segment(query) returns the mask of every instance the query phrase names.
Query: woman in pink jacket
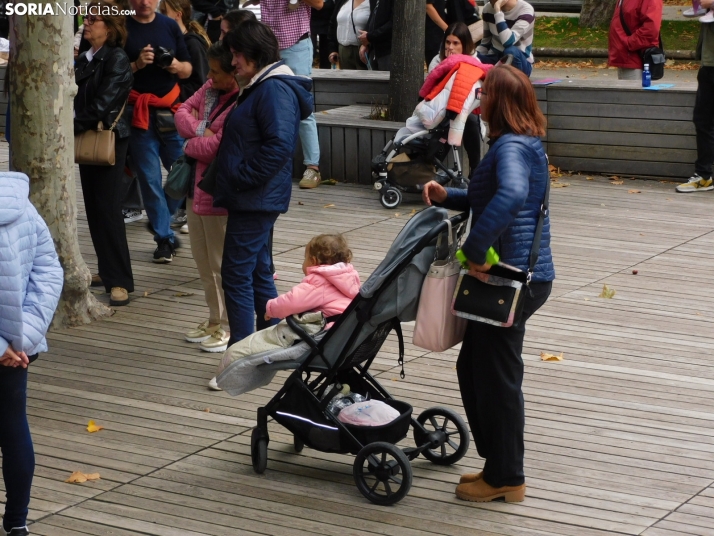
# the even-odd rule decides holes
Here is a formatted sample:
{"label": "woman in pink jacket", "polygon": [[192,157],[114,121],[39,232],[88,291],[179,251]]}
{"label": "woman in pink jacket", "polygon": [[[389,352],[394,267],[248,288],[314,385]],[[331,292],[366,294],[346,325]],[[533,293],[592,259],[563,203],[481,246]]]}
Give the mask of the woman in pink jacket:
{"label": "woman in pink jacket", "polygon": [[227,219],[227,210],[213,208],[213,197],[199,188],[203,173],[217,155],[224,124],[233,107],[239,91],[238,85],[235,79],[231,53],[222,47],[220,42],[210,46],[208,53],[209,70],[208,81],[181,106],[175,115],[175,122],[179,134],[186,139],[184,150],[186,155],[196,159],[194,187],[187,203],[187,212],[191,250],[198,269],[209,311],[209,319],[184,335],[188,342],[201,343],[200,349],[209,352],[224,352],[230,336],[226,331],[228,324],[221,275],[221,264]]}
{"label": "woman in pink jacket", "polygon": [[662,19],[663,4],[662,0],[617,0],[616,7],[611,21],[609,35],[609,65],[618,68],[618,80],[641,80],[643,67],[643,62],[641,54],[647,48],[659,46],[659,38]]}

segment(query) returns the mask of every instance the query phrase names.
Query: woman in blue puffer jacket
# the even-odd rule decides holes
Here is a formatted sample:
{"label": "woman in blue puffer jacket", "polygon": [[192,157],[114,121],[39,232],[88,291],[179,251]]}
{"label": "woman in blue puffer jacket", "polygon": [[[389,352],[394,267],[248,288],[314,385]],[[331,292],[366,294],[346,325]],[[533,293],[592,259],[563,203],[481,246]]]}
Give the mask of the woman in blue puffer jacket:
{"label": "woman in blue puffer jacket", "polygon": [[26,521],[34,468],[34,453],[26,413],[27,374],[29,364],[42,352],[47,350],[45,335],[57,306],[63,282],[63,274],[48,228],[28,199],[30,179],[22,173],[0,172],[0,448],[2,452],[3,474],[7,499],[0,534],[7,533],[11,536],[27,535]]}
{"label": "woman in blue puffer jacket", "polygon": [[310,78],[295,76],[280,58],[277,38],[268,27],[256,21],[247,21],[226,35],[222,43],[231,51],[237,79],[241,88],[236,107],[225,121],[217,165],[218,169],[214,206],[228,209],[228,215],[221,272],[230,332],[229,346],[253,333],[256,323],[258,331],[278,322],[264,319],[266,302],[277,297],[271,266],[269,234],[279,214],[287,212],[292,191],[292,161],[297,141],[300,122],[312,113],[313,103]]}
{"label": "woman in blue puffer jacket", "polygon": [[[433,181],[424,186],[423,197],[427,204],[437,203],[447,208],[472,211],[472,228],[462,248],[472,272],[486,272],[490,267],[486,262],[486,253],[490,247],[496,248],[502,262],[527,271],[536,228],[549,179],[548,163],[539,136],[545,135],[545,118],[539,110],[534,90],[525,74],[510,66],[499,66],[488,73],[481,91],[481,115],[489,126],[492,147],[472,175],[468,191],[444,188]],[[539,255],[525,299],[522,318],[519,324],[506,328],[469,321],[457,364],[457,372],[463,404],[479,454],[485,461],[483,472],[463,475],[455,493],[461,499],[482,503],[503,497],[507,501],[523,501],[525,496],[524,460],[524,401],[521,387],[524,371],[521,355],[527,319],[547,301],[555,275],[550,247],[550,221],[545,216]]]}

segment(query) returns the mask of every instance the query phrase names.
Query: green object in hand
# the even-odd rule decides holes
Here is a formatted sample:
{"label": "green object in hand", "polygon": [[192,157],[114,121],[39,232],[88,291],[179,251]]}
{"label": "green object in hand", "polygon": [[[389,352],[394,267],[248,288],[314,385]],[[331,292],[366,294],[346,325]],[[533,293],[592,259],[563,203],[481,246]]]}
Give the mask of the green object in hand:
{"label": "green object in hand", "polygon": [[[500,261],[500,257],[493,247],[490,247],[486,254],[486,263],[492,265],[496,265]],[[456,258],[460,263],[464,269],[469,269],[468,260],[465,255],[462,249],[458,249],[455,255]]]}

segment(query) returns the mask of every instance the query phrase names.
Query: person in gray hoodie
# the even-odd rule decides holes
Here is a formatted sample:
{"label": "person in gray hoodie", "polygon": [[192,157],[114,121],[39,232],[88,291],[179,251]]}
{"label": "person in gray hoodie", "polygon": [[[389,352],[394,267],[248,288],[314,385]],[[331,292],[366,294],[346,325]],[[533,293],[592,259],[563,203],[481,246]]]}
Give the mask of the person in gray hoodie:
{"label": "person in gray hoodie", "polygon": [[27,375],[28,365],[34,361],[39,353],[48,350],[45,337],[58,303],[63,283],[63,274],[50,233],[45,223],[29,200],[29,179],[24,173],[0,172],[0,449],[2,453],[3,475],[6,492],[6,501],[1,533],[11,536],[23,536],[29,534],[26,524],[34,466],[34,452],[26,412]]}

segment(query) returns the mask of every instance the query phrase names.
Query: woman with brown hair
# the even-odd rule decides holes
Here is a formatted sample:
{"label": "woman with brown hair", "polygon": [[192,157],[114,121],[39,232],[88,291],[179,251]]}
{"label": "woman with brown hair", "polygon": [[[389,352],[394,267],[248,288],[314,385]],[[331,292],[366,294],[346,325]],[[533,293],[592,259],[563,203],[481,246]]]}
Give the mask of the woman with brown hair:
{"label": "woman with brown hair", "polygon": [[209,70],[207,52],[211,44],[209,37],[202,26],[196,21],[192,20],[192,9],[190,0],[162,0],[159,9],[161,13],[176,21],[184,37],[185,43],[189,53],[192,72],[188,78],[179,80],[180,94],[180,101],[184,102],[205,84]]}
{"label": "woman with brown hair", "polygon": [[[471,177],[468,191],[446,188],[433,181],[424,186],[423,198],[427,205],[437,203],[449,209],[471,210],[473,225],[462,247],[472,274],[488,271],[491,267],[486,261],[486,252],[493,246],[503,262],[524,271],[529,271],[531,249],[535,239],[537,225],[549,182],[548,162],[539,137],[545,135],[545,119],[538,106],[534,90],[525,74],[511,66],[500,66],[490,70],[480,93],[482,118],[490,127],[491,148]],[[550,247],[550,220],[545,215],[538,258],[527,290],[520,322],[507,329],[469,320],[457,365],[457,373],[463,404],[479,455],[486,459],[482,472],[463,475],[455,493],[460,499],[481,502],[502,498],[509,502],[524,500],[526,487],[523,467],[525,418],[522,385],[524,368],[521,356],[526,320],[547,301],[555,275]]]}
{"label": "woman with brown hair", "polygon": [[133,81],[133,77],[129,59],[123,48],[127,35],[124,16],[113,15],[116,5],[105,1],[89,3],[88,14],[84,19],[84,37],[92,47],[78,57],[76,64],[75,79],[78,89],[74,102],[75,107],[74,130],[76,135],[96,127],[100,121],[105,129],[113,128],[115,135],[115,164],[111,166],[79,165],[79,169],[89,229],[98,260],[98,274],[92,277],[92,286],[103,286],[110,295],[110,304],[114,306],[126,305],[129,301],[129,294],[135,289],[121,205],[123,191],[122,178],[129,141],[130,127],[124,109]]}

